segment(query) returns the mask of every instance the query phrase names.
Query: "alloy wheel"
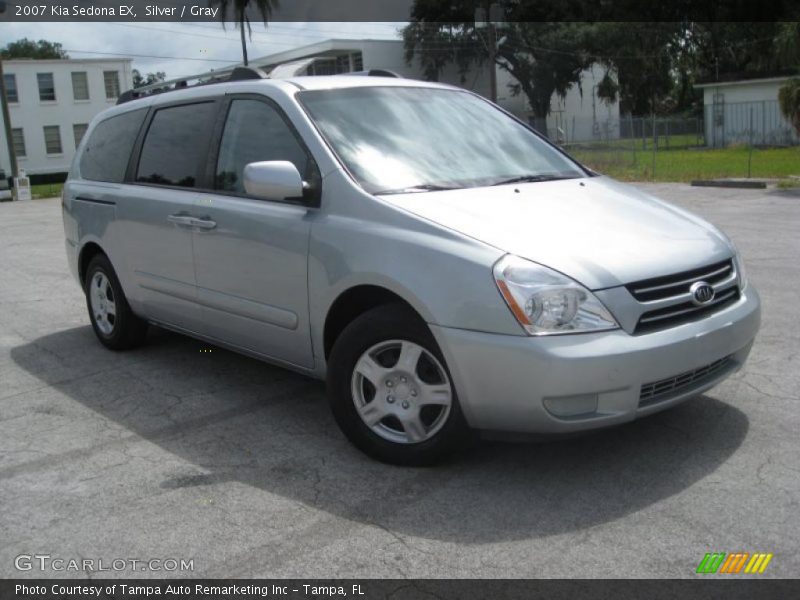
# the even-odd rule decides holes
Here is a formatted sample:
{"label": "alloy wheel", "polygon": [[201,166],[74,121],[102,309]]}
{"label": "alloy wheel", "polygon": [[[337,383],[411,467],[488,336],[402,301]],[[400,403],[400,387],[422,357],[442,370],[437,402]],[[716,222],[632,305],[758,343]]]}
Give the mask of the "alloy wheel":
{"label": "alloy wheel", "polygon": [[447,373],[438,359],[424,347],[407,340],[390,340],[374,345],[363,353],[356,363],[352,375],[352,396],[357,412],[364,423],[381,438],[395,443],[408,444],[420,443],[430,439],[444,426],[451,411],[453,396],[451,384]]}

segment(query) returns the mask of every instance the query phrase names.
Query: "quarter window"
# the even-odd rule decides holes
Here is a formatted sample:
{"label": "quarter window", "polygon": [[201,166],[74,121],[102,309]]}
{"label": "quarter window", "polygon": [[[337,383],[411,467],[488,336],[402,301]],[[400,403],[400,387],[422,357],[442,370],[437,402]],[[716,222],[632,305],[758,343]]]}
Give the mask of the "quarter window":
{"label": "quarter window", "polygon": [[260,161],[289,161],[295,165],[302,177],[307,180],[313,179],[315,166],[293,132],[278,112],[271,106],[262,101],[244,99],[234,100],[231,104],[220,146],[214,186],[218,189],[240,193],[245,193],[242,176],[244,168],[248,163]]}
{"label": "quarter window", "polygon": [[120,94],[119,72],[115,71],[103,71],[106,97],[108,99],[116,99]]}
{"label": "quarter window", "polygon": [[73,95],[75,101],[85,100],[89,100],[88,76],[86,72],[71,72],[72,79]]}
{"label": "quarter window", "polygon": [[15,74],[4,74],[3,79],[6,95],[7,101],[10,103],[19,103],[18,92]]}
{"label": "quarter window", "polygon": [[86,132],[87,128],[87,124],[73,124],[73,132],[75,144],[76,150]]}
{"label": "quarter window", "polygon": [[12,128],[12,138],[15,155],[18,157],[26,157],[26,149],[24,137],[24,133],[22,128]]}
{"label": "quarter window", "polygon": [[159,109],[154,115],[142,148],[136,179],[140,182],[192,188],[198,186],[198,179],[203,170],[208,144],[207,134],[214,114],[215,104],[210,102]]}
{"label": "quarter window", "polygon": [[52,73],[37,73],[37,79],[40,101],[56,101],[56,96],[53,75]]}
{"label": "quarter window", "polygon": [[117,115],[100,122],[94,127],[91,134],[84,147],[80,162],[80,168],[81,176],[90,180],[120,183],[124,180],[131,153],[137,136],[147,112],[146,108]]}
{"label": "quarter window", "polygon": [[43,126],[46,151],[47,154],[60,154],[63,152],[62,148],[60,132],[60,128],[57,126]]}

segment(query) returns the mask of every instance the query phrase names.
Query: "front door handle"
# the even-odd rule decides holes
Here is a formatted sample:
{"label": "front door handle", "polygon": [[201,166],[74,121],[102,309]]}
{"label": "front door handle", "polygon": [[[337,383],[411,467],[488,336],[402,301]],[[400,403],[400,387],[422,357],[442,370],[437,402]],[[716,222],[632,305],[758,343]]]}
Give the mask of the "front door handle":
{"label": "front door handle", "polygon": [[167,217],[168,221],[175,224],[185,226],[192,226],[194,225],[193,221],[196,219],[186,214],[172,214]]}
{"label": "front door handle", "polygon": [[194,218],[192,224],[193,226],[203,230],[210,230],[214,229],[217,225],[217,223],[209,218]]}

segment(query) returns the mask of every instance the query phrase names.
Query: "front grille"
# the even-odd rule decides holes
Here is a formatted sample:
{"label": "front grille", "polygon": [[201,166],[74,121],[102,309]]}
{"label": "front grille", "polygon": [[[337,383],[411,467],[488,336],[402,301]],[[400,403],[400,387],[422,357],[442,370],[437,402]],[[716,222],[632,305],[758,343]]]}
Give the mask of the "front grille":
{"label": "front grille", "polygon": [[[644,310],[640,317],[634,330],[635,334],[645,333],[674,326],[706,316],[736,302],[740,296],[733,261],[728,260],[701,268],[683,272],[673,275],[640,281],[626,286],[628,290],[642,305]],[[690,291],[691,285],[701,280],[714,287],[715,297],[710,303],[697,306],[692,300]]]}
{"label": "front grille", "polygon": [[732,355],[728,355],[706,366],[671,377],[642,385],[640,393],[639,407],[645,407],[670,398],[699,387],[709,381],[729,368],[732,364]]}

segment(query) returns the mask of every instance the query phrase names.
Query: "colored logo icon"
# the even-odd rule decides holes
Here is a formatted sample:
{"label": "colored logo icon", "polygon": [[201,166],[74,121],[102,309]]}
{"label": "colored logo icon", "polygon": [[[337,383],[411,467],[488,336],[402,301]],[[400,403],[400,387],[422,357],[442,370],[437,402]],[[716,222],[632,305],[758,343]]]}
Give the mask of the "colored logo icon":
{"label": "colored logo icon", "polygon": [[726,574],[762,574],[773,557],[773,553],[730,553],[719,552],[715,553],[706,553],[695,571],[699,574],[711,574],[715,573]]}

